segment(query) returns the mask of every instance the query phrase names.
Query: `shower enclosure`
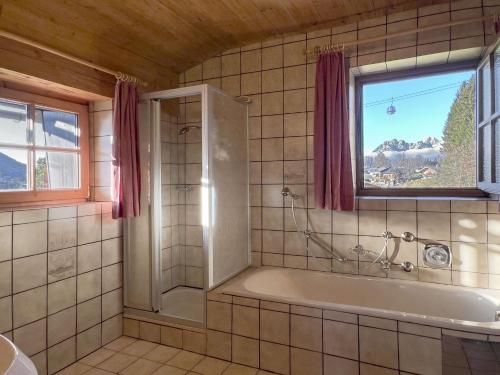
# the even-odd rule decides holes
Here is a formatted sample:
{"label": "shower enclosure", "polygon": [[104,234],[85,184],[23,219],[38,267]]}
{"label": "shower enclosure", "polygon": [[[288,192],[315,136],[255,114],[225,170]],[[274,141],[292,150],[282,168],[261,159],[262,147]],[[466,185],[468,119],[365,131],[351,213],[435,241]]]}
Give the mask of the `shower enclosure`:
{"label": "shower enclosure", "polygon": [[203,326],[205,321],[205,293],[246,268],[250,264],[249,237],[249,210],[247,124],[247,106],[208,84],[144,94],[140,104],[141,176],[142,188],[141,199],[141,216],[125,221],[125,299],[126,313],[146,315],[179,323]]}

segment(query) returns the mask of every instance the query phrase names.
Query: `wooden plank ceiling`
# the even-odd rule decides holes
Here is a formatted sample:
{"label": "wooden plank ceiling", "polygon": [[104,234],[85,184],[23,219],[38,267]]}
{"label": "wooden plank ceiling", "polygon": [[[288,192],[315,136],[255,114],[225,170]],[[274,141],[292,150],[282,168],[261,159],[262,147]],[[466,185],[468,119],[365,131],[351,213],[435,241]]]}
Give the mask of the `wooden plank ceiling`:
{"label": "wooden plank ceiling", "polygon": [[[222,51],[257,41],[292,33],[356,21],[394,12],[437,3],[449,2],[447,0],[189,0],[0,0],[0,29],[11,32],[114,70],[120,71],[135,75],[149,82],[149,89],[168,88],[175,84],[175,75]],[[45,57],[32,49],[21,47],[12,42],[0,38],[0,54],[9,51],[9,62],[4,64],[0,57],[0,68],[15,70],[16,59]],[[69,66],[69,62],[57,63],[46,57],[47,63],[45,69],[62,65]],[[29,67],[24,67],[19,73],[28,74]],[[75,69],[77,75],[85,74],[81,68]],[[102,94],[107,90],[96,84]],[[98,79],[98,74],[92,72],[92,79]],[[49,74],[41,78],[47,79]]]}

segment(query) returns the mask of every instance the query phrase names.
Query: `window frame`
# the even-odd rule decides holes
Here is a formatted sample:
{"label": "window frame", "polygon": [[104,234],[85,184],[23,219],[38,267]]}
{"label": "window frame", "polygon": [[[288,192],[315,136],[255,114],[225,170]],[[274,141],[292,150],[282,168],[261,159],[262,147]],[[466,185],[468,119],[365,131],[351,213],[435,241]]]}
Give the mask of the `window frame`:
{"label": "window frame", "polygon": [[[498,67],[495,66],[495,52],[500,49],[500,38],[497,38],[487,49],[477,66],[477,77],[476,90],[478,94],[476,97],[476,106],[482,110],[483,90],[481,75],[483,74],[482,68],[489,63],[490,83],[490,114],[487,116],[478,110],[476,113],[476,142],[477,144],[476,157],[478,161],[477,178],[478,186],[489,193],[500,194],[500,176],[498,176],[497,166],[500,162],[499,155],[497,155],[498,149],[497,134],[500,123],[500,106],[497,101],[497,95],[496,78]],[[485,178],[483,168],[486,158],[490,164],[490,179]],[[489,139],[484,137],[482,130],[488,126],[490,127],[490,135]],[[484,152],[485,145],[490,148],[490,154],[486,156]]]}
{"label": "window frame", "polygon": [[[33,185],[31,190],[23,191],[0,191],[0,207],[7,207],[15,205],[52,203],[64,201],[69,201],[86,200],[90,197],[89,176],[89,119],[88,106],[37,94],[0,87],[0,99],[3,99],[28,105],[28,121],[34,121],[35,112],[34,110],[36,106],[59,111],[73,113],[78,116],[78,125],[80,133],[79,140],[79,148],[73,153],[78,153],[80,157],[80,164],[79,173],[80,187],[76,189],[47,189],[37,190],[33,180]],[[22,147],[33,151],[37,149],[50,149],[50,147],[32,145],[22,146]],[[34,175],[34,162],[32,159],[29,160],[31,173]]]}
{"label": "window frame", "polygon": [[[472,188],[392,188],[370,189],[364,188],[364,167],[363,144],[363,113],[362,109],[363,95],[363,85],[377,83],[394,81],[419,77],[436,75],[447,73],[469,70],[475,71],[478,65],[479,59],[476,59],[467,61],[455,63],[434,65],[425,67],[401,70],[392,72],[370,74],[357,76],[355,78],[355,138],[356,160],[356,192],[358,196],[373,196],[420,197],[469,197],[473,198],[482,197],[488,197],[487,193],[478,187]],[[476,174],[478,168],[476,159]]]}

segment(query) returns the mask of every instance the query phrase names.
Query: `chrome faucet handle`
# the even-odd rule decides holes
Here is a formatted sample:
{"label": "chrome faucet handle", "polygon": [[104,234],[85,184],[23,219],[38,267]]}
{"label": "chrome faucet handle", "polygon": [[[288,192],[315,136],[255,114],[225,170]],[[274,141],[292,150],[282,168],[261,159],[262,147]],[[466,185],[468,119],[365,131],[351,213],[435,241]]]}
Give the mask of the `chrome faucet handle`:
{"label": "chrome faucet handle", "polygon": [[406,242],[411,242],[415,241],[416,238],[414,234],[410,232],[403,232],[401,235],[401,239]]}
{"label": "chrome faucet handle", "polygon": [[414,265],[414,264],[408,261],[403,261],[400,265],[401,269],[405,272],[412,272],[415,266]]}

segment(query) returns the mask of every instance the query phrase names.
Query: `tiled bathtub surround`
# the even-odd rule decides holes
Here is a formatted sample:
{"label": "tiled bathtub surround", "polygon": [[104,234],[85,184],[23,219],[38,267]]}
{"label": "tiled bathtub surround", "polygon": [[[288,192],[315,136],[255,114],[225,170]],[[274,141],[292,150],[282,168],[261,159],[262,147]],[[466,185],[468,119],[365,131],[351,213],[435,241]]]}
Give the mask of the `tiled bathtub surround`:
{"label": "tiled bathtub surround", "polygon": [[[230,362],[279,374],[310,375],[398,375],[419,374],[423,375],[460,374],[469,374],[468,367],[474,368],[474,374],[491,374],[484,368],[479,368],[484,355],[492,355],[498,346],[499,336],[456,331],[400,321],[330,310],[241,297],[213,292],[209,292],[207,304],[207,329],[195,331],[185,328],[161,325],[124,317],[124,335],[175,347]],[[480,359],[473,364],[463,362],[463,357]],[[496,366],[495,356],[485,365]]]}
{"label": "tiled bathtub surround", "polygon": [[122,245],[121,220],[112,220],[110,203],[86,203],[78,205],[26,210],[0,211],[0,332],[13,340],[16,345],[35,362],[40,374],[52,374],[81,358],[122,334]]}
{"label": "tiled bathtub surround", "polygon": [[[382,246],[381,232],[388,230],[398,235],[407,230],[423,239],[440,242],[451,246],[454,256],[452,269],[435,270],[424,267],[419,254],[423,244],[403,244],[397,261],[407,260],[419,267],[412,273],[403,273],[396,267],[390,272],[389,277],[467,286],[500,288],[498,259],[500,248],[500,221],[495,203],[483,201],[415,200],[360,200],[356,212],[329,212],[314,209],[313,162],[313,125],[315,60],[305,60],[304,49],[333,42],[342,42],[429,25],[451,20],[475,17],[498,12],[499,1],[474,0],[440,4],[343,26],[261,42],[227,51],[204,62],[180,75],[180,86],[187,86],[204,82],[219,87],[232,94],[249,96],[253,102],[249,105],[252,236],[252,252],[254,265],[268,265],[385,277],[378,266],[371,266],[367,258],[351,253],[349,249],[359,244],[372,251],[379,251]],[[451,63],[464,56],[476,56],[493,40],[491,24],[475,24],[446,28],[348,48],[349,64],[359,74],[426,65],[432,63]],[[345,265],[332,261],[327,254],[310,242],[310,253],[306,254],[303,236],[295,232],[290,209],[290,199],[281,197],[280,191],[283,185],[305,198],[298,202],[297,212],[299,224],[310,229],[328,245],[332,245],[351,259]]]}

